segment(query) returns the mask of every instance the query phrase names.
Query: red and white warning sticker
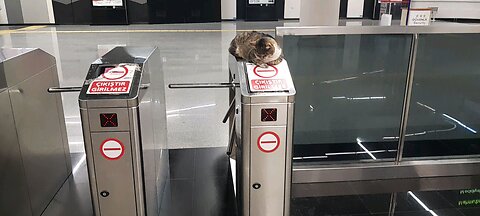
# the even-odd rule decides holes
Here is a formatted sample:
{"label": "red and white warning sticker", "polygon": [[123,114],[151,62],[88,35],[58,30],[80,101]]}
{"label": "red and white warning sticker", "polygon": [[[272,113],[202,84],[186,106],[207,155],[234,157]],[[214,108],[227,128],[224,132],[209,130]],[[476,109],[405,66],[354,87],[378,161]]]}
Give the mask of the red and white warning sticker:
{"label": "red and white warning sticker", "polygon": [[108,160],[116,160],[121,159],[125,152],[125,148],[122,142],[117,139],[111,138],[109,138],[102,143],[100,147],[100,151],[102,155],[102,156]]}
{"label": "red and white warning sticker", "polygon": [[259,66],[255,66],[253,69],[254,74],[258,76],[258,77],[265,78],[272,78],[278,75],[278,70],[275,66],[271,65],[270,64],[267,68],[263,68]]}
{"label": "red and white warning sticker", "polygon": [[260,135],[257,141],[257,145],[260,151],[264,152],[265,153],[271,153],[275,151],[279,148],[280,144],[280,137],[275,132],[269,131]]}
{"label": "red and white warning sticker", "polygon": [[280,64],[276,65],[270,65],[266,68],[263,68],[254,64],[247,63],[247,68],[248,76],[250,87],[250,92],[257,92],[280,91],[285,91],[290,89],[290,86],[293,86],[289,71],[287,62],[284,59]]}
{"label": "red and white warning sticker", "polygon": [[288,85],[286,80],[284,79],[256,79],[251,81],[251,89],[253,90],[260,91],[264,90],[273,91],[278,91],[288,89]]}
{"label": "red and white warning sticker", "polygon": [[105,68],[105,71],[97,78],[91,82],[89,87],[86,94],[126,94],[130,93],[133,78],[136,70],[138,66],[137,64],[120,64],[115,67]]}

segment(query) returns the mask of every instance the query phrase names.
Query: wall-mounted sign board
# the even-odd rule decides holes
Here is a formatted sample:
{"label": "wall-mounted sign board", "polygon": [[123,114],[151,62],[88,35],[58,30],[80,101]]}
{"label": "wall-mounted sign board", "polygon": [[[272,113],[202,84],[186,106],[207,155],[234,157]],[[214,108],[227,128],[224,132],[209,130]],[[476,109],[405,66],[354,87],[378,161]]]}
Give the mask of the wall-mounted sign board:
{"label": "wall-mounted sign board", "polygon": [[120,7],[123,6],[123,0],[92,0],[93,6],[116,6]]}
{"label": "wall-mounted sign board", "polygon": [[249,0],[249,4],[275,4],[275,0]]}

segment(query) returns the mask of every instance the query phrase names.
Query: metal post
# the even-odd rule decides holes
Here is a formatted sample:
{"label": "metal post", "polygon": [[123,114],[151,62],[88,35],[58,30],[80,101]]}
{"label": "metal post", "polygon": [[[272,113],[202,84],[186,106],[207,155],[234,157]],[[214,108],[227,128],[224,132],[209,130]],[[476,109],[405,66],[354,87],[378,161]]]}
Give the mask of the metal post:
{"label": "metal post", "polygon": [[395,164],[399,165],[402,160],[403,156],[403,152],[405,143],[407,126],[408,126],[408,120],[411,100],[412,90],[414,81],[415,67],[417,54],[418,44],[418,34],[414,34],[412,42],[410,56],[410,60],[406,80],[406,84],[403,104],[401,120],[399,135],[399,139],[397,151],[397,155],[395,160]]}
{"label": "metal post", "polygon": [[236,197],[239,209],[239,216],[288,216],[290,212],[290,199],[292,163],[292,142],[294,98],[296,93],[286,60],[279,64],[265,69],[246,62],[238,62],[232,55],[229,61],[229,66],[232,77],[239,81],[240,88],[236,88],[235,97],[235,123],[230,126],[236,128],[237,146],[235,158],[237,167],[236,177],[237,191]]}
{"label": "metal post", "polygon": [[[79,97],[79,103],[84,137],[88,171],[93,205],[95,215],[107,216],[122,215],[136,216],[157,215],[159,210],[167,183],[168,169],[168,151],[166,141],[166,121],[164,90],[161,68],[159,61],[159,51],[153,47],[117,47],[92,64],[87,75],[85,84],[82,88]],[[79,88],[50,88],[48,92],[70,92]],[[155,79],[150,89],[150,79]],[[139,56],[131,55],[136,52]]]}

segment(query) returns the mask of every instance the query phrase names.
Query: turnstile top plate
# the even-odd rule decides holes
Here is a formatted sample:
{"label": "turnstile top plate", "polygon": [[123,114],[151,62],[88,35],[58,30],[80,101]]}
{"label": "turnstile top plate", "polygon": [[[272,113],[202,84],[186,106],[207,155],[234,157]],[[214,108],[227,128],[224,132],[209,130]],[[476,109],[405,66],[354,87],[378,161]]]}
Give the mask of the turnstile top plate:
{"label": "turnstile top plate", "polygon": [[[240,83],[240,88],[242,96],[242,101],[245,103],[260,103],[264,102],[273,103],[289,103],[294,102],[294,97],[296,92],[292,78],[289,70],[287,61],[283,60],[281,64],[275,66],[275,73],[260,78],[253,70],[258,67],[244,61],[237,61],[234,56],[230,55],[229,62],[230,73],[234,79],[234,82]],[[269,81],[276,80],[284,80],[279,82],[285,85],[280,88],[275,88],[264,90],[256,90],[252,91],[252,80],[265,80]]]}
{"label": "turnstile top plate", "polygon": [[[147,84],[150,82],[149,78],[149,74],[144,74],[145,73],[144,67],[147,60],[157,49],[156,47],[116,47],[99,59],[98,59],[91,65],[86,77],[85,81],[79,96],[80,106],[84,108],[88,106],[88,101],[96,101],[96,106],[105,107],[124,107],[137,106],[137,103],[129,103],[132,101],[136,101],[138,98],[141,84]],[[87,94],[90,83],[104,73],[106,68],[116,67],[119,64],[134,64],[138,65],[137,69],[133,77],[130,92],[127,94]],[[98,103],[101,101],[106,101],[103,103]]]}

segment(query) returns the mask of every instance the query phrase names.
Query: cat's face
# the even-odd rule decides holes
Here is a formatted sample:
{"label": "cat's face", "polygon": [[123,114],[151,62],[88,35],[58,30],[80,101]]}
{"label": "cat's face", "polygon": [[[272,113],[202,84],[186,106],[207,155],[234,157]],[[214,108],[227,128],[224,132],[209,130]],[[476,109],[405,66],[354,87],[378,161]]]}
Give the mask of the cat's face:
{"label": "cat's face", "polygon": [[256,47],[256,53],[257,57],[264,59],[267,58],[271,58],[275,53],[277,47],[277,43],[273,38],[269,37],[263,37],[257,42]]}

